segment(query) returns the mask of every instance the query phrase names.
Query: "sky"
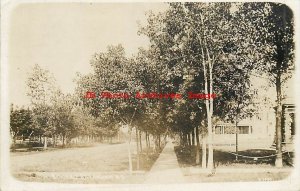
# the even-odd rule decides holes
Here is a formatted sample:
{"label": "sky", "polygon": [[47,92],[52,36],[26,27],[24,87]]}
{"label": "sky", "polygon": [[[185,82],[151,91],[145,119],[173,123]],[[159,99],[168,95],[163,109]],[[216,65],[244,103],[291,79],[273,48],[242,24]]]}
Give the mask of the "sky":
{"label": "sky", "polygon": [[73,81],[77,72],[84,74],[90,73],[91,69],[89,62],[93,54],[97,52],[105,52],[107,46],[121,44],[125,47],[126,53],[129,56],[137,52],[138,47],[146,47],[149,43],[148,37],[137,35],[138,27],[138,20],[141,24],[145,24],[147,17],[145,13],[150,11],[157,12],[167,9],[167,4],[161,3],[60,3],[30,3],[25,4],[20,4],[13,9],[10,16],[9,25],[9,56],[8,60],[9,64],[9,94],[10,102],[20,106],[25,106],[30,104],[30,99],[26,94],[26,80],[34,65],[37,64],[53,73],[58,85],[64,93],[72,93],[76,85]]}
{"label": "sky", "polygon": [[[43,68],[49,70],[54,76],[59,86],[64,93],[72,93],[76,86],[74,81],[77,71],[84,75],[92,71],[89,62],[95,52],[105,52],[108,45],[116,45],[120,43],[125,47],[126,53],[129,56],[137,52],[139,46],[146,47],[149,43],[147,36],[139,36],[137,32],[139,28],[138,21],[145,26],[147,17],[145,13],[150,11],[157,12],[167,10],[167,4],[163,3],[144,3],[34,3],[20,4],[13,9],[10,16],[9,25],[9,41],[8,56],[9,72],[9,95],[10,103],[20,106],[26,106],[30,104],[30,99],[26,94],[27,90],[26,85],[26,80],[30,72],[35,64],[39,64]],[[267,95],[275,95],[274,88],[271,88]]]}

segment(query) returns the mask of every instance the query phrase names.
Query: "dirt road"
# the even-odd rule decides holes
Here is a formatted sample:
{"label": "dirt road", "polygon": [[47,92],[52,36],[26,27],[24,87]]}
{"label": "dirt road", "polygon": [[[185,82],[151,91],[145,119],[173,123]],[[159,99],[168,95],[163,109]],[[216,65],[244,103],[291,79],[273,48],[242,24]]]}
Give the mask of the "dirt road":
{"label": "dirt road", "polygon": [[[87,171],[91,172],[100,171],[120,171],[128,169],[128,162],[127,147],[126,143],[121,144],[101,144],[91,147],[79,148],[61,149],[53,151],[40,152],[25,154],[11,153],[11,169],[13,173],[22,172],[82,172]],[[132,151],[134,151],[134,144],[132,144]]]}

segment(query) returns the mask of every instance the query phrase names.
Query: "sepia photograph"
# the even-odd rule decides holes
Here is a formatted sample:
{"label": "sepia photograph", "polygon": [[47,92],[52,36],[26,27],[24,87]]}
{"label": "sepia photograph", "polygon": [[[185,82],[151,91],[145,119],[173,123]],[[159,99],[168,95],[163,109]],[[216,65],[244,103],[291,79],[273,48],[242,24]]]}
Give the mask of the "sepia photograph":
{"label": "sepia photograph", "polygon": [[[185,2],[84,2],[42,1],[2,4],[1,35],[1,96],[1,190],[58,190],[66,186],[86,188],[93,185],[112,190],[180,190],[229,190],[227,186],[232,186],[234,190],[299,190],[300,186],[294,179],[300,175],[297,160],[299,138],[296,122],[297,87],[296,46],[296,10],[293,3],[244,1],[240,2],[225,1]],[[247,185],[239,188],[240,183]]]}

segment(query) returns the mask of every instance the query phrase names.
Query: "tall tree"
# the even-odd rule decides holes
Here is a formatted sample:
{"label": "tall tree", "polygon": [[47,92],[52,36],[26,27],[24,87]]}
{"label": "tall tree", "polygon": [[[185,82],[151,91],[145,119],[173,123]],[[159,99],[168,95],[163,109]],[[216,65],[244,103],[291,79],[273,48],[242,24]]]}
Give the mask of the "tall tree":
{"label": "tall tree", "polygon": [[75,105],[73,104],[73,100],[71,96],[72,95],[65,95],[61,93],[58,93],[53,99],[52,104],[50,110],[51,114],[49,117],[51,122],[51,126],[52,126],[54,130],[52,136],[57,134],[62,136],[62,140],[63,146],[64,148],[65,144],[70,142],[70,140],[78,135],[79,130],[75,124],[74,115],[73,113]]}
{"label": "tall tree", "polygon": [[[225,69],[227,64],[223,62],[224,49],[231,40],[232,36],[230,32],[231,3],[170,3],[170,9],[164,14],[150,15],[148,21],[148,26],[142,28],[142,32],[147,35],[152,43],[151,47],[159,51],[161,61],[166,65],[167,75],[166,79],[172,79],[171,87],[178,88],[180,84],[184,84],[184,77],[186,74],[194,76],[193,89],[197,91],[203,92],[207,95],[215,94],[221,94],[222,90],[215,88],[220,85],[215,83],[216,79],[225,74],[217,65],[223,65]],[[214,114],[214,100],[212,98],[204,100],[207,122],[207,130],[209,154],[208,155],[208,168],[213,168],[212,121]],[[219,93],[214,90],[221,90]]]}
{"label": "tall tree", "polygon": [[30,137],[34,132],[34,128],[32,126],[32,111],[28,109],[20,108],[14,108],[13,104],[12,106],[11,104],[10,119],[10,129],[13,140],[14,145],[17,137],[18,136],[22,135],[26,136],[26,135]]}
{"label": "tall tree", "polygon": [[49,71],[42,68],[36,64],[34,67],[27,80],[27,84],[28,90],[27,95],[30,96],[33,107],[33,122],[35,126],[40,132],[43,137],[44,135],[44,148],[47,148],[47,137],[51,135],[51,131],[53,131],[53,126],[51,126],[51,122],[49,117],[51,114],[50,112],[51,102],[55,94],[57,93],[58,89],[55,84],[55,80],[53,76]]}
{"label": "tall tree", "polygon": [[[93,68],[93,73],[82,77],[79,82],[78,91],[79,91],[84,105],[89,107],[91,112],[94,117],[102,119],[104,123],[121,124],[128,127],[128,147],[129,171],[132,172],[132,165],[131,150],[130,146],[133,122],[138,114],[140,103],[139,105],[140,100],[134,98],[133,92],[137,92],[141,90],[141,86],[138,79],[135,78],[136,67],[135,67],[133,59],[130,59],[125,56],[125,49],[120,45],[115,46],[108,46],[107,52],[96,53],[92,59],[91,64]],[[94,99],[90,99],[84,98],[85,93],[89,91],[95,93]],[[110,93],[120,93],[122,94],[121,98],[112,98]]]}
{"label": "tall tree", "polygon": [[[244,32],[251,30],[251,32],[249,36],[251,44],[255,46],[255,54],[260,56],[261,60],[254,65],[257,70],[260,74],[264,74],[268,77],[270,84],[276,88],[276,148],[277,152],[275,164],[278,167],[282,167],[282,129],[281,124],[283,95],[282,88],[285,82],[293,75],[293,71],[295,67],[294,58],[294,19],[292,10],[286,5],[279,3],[246,3],[241,5],[238,13],[239,15],[239,20],[243,20],[242,24],[240,24],[240,28],[244,28]],[[244,21],[248,21],[247,25]]]}

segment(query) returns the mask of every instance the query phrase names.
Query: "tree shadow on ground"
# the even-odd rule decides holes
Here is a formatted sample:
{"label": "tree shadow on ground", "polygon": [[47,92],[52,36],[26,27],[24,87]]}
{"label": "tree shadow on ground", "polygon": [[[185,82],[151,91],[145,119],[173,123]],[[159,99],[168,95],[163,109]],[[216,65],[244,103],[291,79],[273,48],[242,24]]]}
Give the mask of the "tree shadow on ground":
{"label": "tree shadow on ground", "polygon": [[[236,164],[245,164],[268,165],[274,165],[275,161],[275,156],[276,152],[275,150],[255,149],[248,149],[250,150],[239,151],[238,154],[244,156],[238,156],[238,158],[232,153],[220,150],[214,150],[214,162],[215,166],[228,166]],[[179,164],[184,167],[193,166],[197,165],[196,162],[196,146],[175,146],[174,148]],[[285,166],[293,166],[294,152],[288,152],[283,154],[283,161]],[[201,158],[202,160],[202,150],[200,149],[200,164],[202,163]],[[258,158],[260,157],[264,157],[266,156],[272,156],[265,158]],[[208,150],[207,153],[208,155]]]}

